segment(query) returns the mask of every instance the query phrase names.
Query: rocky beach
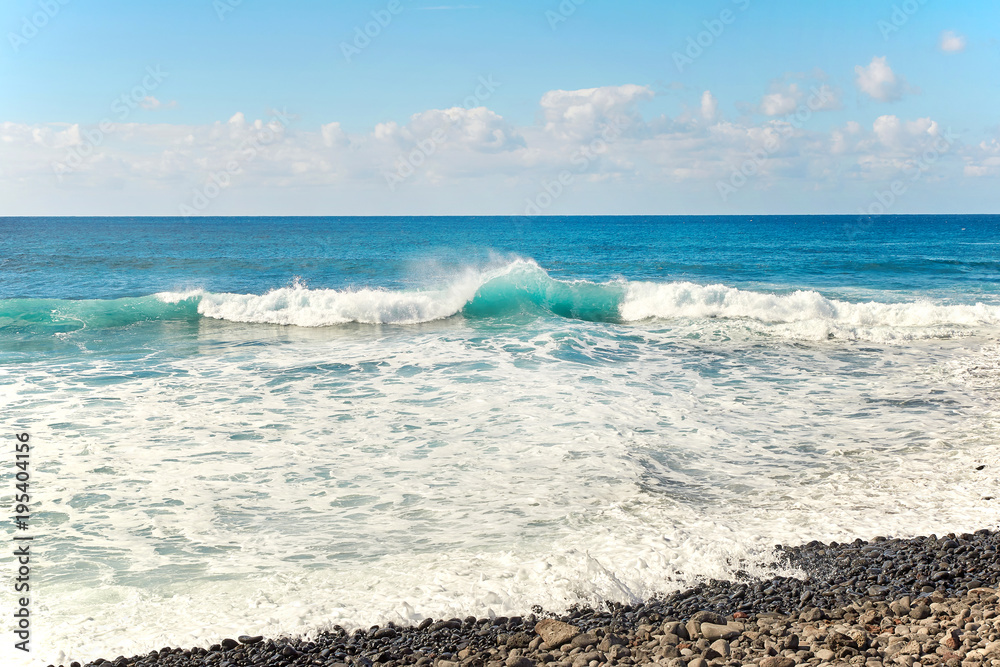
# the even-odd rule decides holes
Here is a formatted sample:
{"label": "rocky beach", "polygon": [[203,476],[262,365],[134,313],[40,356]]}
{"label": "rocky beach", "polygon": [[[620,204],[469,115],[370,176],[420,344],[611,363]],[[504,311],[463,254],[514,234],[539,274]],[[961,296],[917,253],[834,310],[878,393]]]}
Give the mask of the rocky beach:
{"label": "rocky beach", "polygon": [[164,648],[129,658],[122,656],[69,663],[63,667],[108,667],[199,666],[220,667],[308,665],[327,667],[536,667],[590,667],[646,665],[690,667],[758,665],[764,667],[863,665],[867,667],[929,665],[1000,665],[1000,618],[997,614],[1000,532],[985,529],[972,533],[825,544],[817,542],[791,547],[777,546],[780,558],[801,575],[763,580],[712,581],[635,605],[609,605],[602,609],[575,608],[558,615],[536,608],[528,617],[426,619],[414,627],[387,626],[348,630],[338,627],[310,638],[228,637],[208,647]]}

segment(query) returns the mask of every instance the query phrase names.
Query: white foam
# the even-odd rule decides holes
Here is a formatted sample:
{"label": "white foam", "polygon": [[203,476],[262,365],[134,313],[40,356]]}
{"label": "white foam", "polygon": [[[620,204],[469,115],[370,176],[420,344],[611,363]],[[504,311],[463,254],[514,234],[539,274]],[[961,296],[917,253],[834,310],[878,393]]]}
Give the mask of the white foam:
{"label": "white foam", "polygon": [[853,303],[826,298],[816,291],[797,291],[787,294],[775,294],[745,290],[719,285],[699,285],[685,282],[665,283],[634,282],[629,284],[627,296],[621,307],[622,318],[627,321],[639,321],[654,318],[675,320],[685,318],[694,319],[717,318],[742,319],[767,325],[770,332],[788,337],[816,340],[829,337],[858,340],[888,341],[964,335],[968,328],[1000,326],[1000,306],[979,303],[972,305],[944,305],[925,300],[899,303],[862,302]]}
{"label": "white foam", "polygon": [[534,603],[558,610],[576,602],[629,601],[748,567],[767,573],[771,544],[967,530],[995,524],[995,507],[981,499],[989,480],[973,469],[997,434],[988,396],[944,369],[970,352],[976,341],[917,341],[914,345],[867,351],[848,345],[762,345],[728,338],[696,340],[652,322],[618,326],[563,320],[485,337],[474,327],[444,327],[430,332],[369,328],[347,334],[289,329],[264,346],[254,326],[242,327],[257,346],[241,346],[241,327],[205,320],[190,357],[144,360],[155,376],[131,375],[137,362],[92,355],[65,365],[24,364],[19,374],[0,377],[0,394],[35,431],[38,499],[50,513],[39,540],[45,547],[38,619],[42,663],[135,654],[165,645],[207,645],[236,633],[305,634],[331,625],[527,612]]}
{"label": "white foam", "polygon": [[[747,290],[721,285],[702,285],[686,282],[663,283],[615,281],[598,286],[608,289],[608,299],[625,290],[618,312],[609,311],[605,317],[634,323],[657,318],[701,330],[723,327],[736,336],[742,330],[794,340],[840,339],[892,342],[974,335],[1000,327],[1000,306],[988,304],[948,304],[925,300],[893,302],[851,302],[829,298],[815,291],[799,291],[783,294]],[[496,278],[518,274],[530,275],[543,285],[558,283],[571,289],[583,283],[555,281],[531,260],[499,260],[489,267],[458,272],[445,281],[445,287],[418,290],[346,289],[311,289],[299,284],[258,295],[195,291],[157,294],[163,302],[174,303],[186,299],[198,299],[198,312],[207,317],[235,322],[324,327],[350,323],[377,324],[417,324],[450,318],[463,310],[485,284]],[[585,291],[579,297],[584,303],[591,296]],[[704,320],[716,320],[722,323],[708,326]]]}
{"label": "white foam", "polygon": [[482,285],[494,278],[524,269],[542,272],[538,265],[529,260],[517,259],[497,262],[485,268],[468,268],[449,278],[444,288],[394,291],[382,289],[311,289],[297,282],[290,287],[276,289],[261,295],[250,294],[212,293],[203,290],[161,293],[155,295],[167,304],[193,298],[199,299],[198,313],[208,317],[236,322],[322,327],[350,323],[375,324],[418,324],[443,319],[457,314],[471,300]]}

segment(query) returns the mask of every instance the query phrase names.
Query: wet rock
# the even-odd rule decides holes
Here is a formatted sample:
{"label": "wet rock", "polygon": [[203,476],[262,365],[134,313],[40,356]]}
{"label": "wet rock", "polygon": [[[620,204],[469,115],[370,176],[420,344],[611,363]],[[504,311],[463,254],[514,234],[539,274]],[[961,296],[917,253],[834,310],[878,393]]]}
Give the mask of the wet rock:
{"label": "wet rock", "polygon": [[[780,577],[767,580],[714,581],[632,605],[610,605],[605,609],[575,608],[553,619],[519,618],[425,620],[416,627],[374,627],[367,631],[348,632],[338,628],[309,639],[254,640],[187,650],[168,648],[116,662],[122,667],[288,667],[304,665],[324,667],[410,667],[506,667],[508,663],[571,667],[697,664],[779,666],[791,661],[814,666],[824,663],[893,667],[939,664],[957,667],[985,666],[1000,658],[1000,622],[997,585],[1000,578],[1000,533],[979,530],[973,534],[908,539],[882,538],[866,543],[859,540],[845,544],[812,542],[796,547],[777,547],[783,563],[807,573],[803,580]],[[741,622],[725,622],[728,614]]]}
{"label": "wet rock", "polygon": [[561,646],[571,641],[582,632],[580,628],[574,625],[552,619],[543,619],[536,624],[535,631],[543,640],[548,645],[554,647]]}
{"label": "wet rock", "polygon": [[663,624],[662,631],[665,634],[672,634],[678,636],[682,639],[689,639],[686,629],[683,623],[676,621],[668,621]]}
{"label": "wet rock", "polygon": [[701,624],[706,623],[717,625],[726,625],[726,619],[721,614],[703,610],[696,613],[691,617],[691,621]]}
{"label": "wet rock", "polygon": [[729,640],[733,639],[741,634],[741,630],[735,624],[731,626],[724,624],[702,623],[699,627],[701,636],[710,641],[721,639]]}
{"label": "wet rock", "polygon": [[515,656],[511,655],[505,662],[506,667],[535,667],[535,663],[528,658],[520,656]]}
{"label": "wet rock", "polygon": [[515,648],[527,648],[530,644],[533,638],[532,636],[525,632],[517,632],[509,636],[506,642],[506,646],[508,649]]}

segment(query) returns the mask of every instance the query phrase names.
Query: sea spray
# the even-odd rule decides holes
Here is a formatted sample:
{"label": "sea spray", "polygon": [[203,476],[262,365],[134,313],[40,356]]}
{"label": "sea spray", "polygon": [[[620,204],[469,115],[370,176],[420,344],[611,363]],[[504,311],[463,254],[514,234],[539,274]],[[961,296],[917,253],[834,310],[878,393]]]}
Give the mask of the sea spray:
{"label": "sea spray", "polygon": [[329,289],[309,287],[299,281],[261,294],[215,293],[203,290],[159,293],[151,296],[106,300],[16,299],[0,300],[0,326],[6,330],[68,332],[86,328],[115,328],[146,321],[209,318],[231,322],[314,327],[328,327],[352,323],[372,325],[410,325],[451,318],[519,324],[538,318],[554,317],[626,325],[647,320],[689,324],[713,320],[748,323],[754,331],[785,337],[806,339],[835,338],[881,340],[948,337],[1000,326],[1000,305],[939,303],[926,299],[895,302],[849,301],[827,297],[814,289],[773,292],[742,289],[725,285],[681,282],[558,280],[532,260],[518,259],[484,269],[465,268],[438,285],[419,289],[392,290],[383,288]]}

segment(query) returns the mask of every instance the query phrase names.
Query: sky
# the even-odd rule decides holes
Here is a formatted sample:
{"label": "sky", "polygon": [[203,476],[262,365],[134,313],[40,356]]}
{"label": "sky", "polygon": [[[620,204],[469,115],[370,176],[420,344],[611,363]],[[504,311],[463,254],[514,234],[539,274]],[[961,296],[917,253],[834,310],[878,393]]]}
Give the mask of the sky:
{"label": "sky", "polygon": [[448,215],[996,213],[1000,180],[1000,4],[995,0],[850,0],[819,2],[744,0],[531,0],[175,0],[157,3],[117,0],[4,0],[0,13],[0,215]]}

